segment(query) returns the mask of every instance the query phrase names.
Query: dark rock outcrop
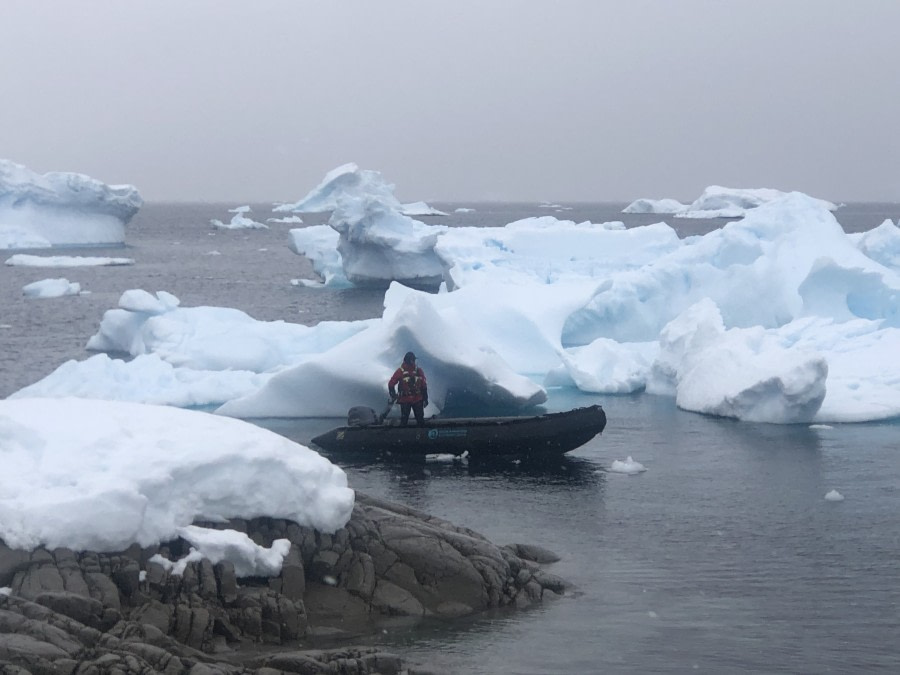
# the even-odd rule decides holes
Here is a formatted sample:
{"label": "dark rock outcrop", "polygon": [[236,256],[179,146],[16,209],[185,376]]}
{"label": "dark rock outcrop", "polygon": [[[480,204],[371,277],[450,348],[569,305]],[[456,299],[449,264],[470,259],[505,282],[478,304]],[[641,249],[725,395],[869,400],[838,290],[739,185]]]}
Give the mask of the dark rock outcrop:
{"label": "dark rock outcrop", "polygon": [[[191,562],[180,576],[149,560],[158,552],[175,559],[189,552],[185,541],[174,541],[148,550],[137,547],[116,554],[39,549],[32,552],[11,551],[0,543],[0,587],[10,586],[10,594],[0,596],[0,673],[16,666],[35,673],[192,673],[220,672],[377,673],[400,672],[399,658],[372,648],[323,651],[296,650],[319,634],[350,636],[374,630],[380,617],[395,615],[457,617],[504,606],[523,607],[566,592],[566,583],[541,569],[538,563],[554,561],[552,552],[520,544],[499,548],[477,533],[417,511],[358,493],[353,515],[345,527],[329,535],[284,520],[261,518],[204,526],[237,529],[261,545],[270,546],[275,539],[288,539],[292,545],[277,578],[237,578],[231,563]],[[242,644],[270,645],[251,664],[233,659]]]}

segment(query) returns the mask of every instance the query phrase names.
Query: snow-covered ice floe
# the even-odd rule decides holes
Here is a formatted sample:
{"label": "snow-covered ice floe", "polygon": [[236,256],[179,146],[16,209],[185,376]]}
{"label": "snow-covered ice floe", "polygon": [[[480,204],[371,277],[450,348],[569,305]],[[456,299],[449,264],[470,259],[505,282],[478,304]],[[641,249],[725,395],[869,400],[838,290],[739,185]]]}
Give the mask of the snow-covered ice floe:
{"label": "snow-covered ice floe", "polygon": [[87,256],[41,256],[25,254],[15,254],[6,260],[5,264],[11,266],[36,267],[54,267],[58,268],[67,267],[116,266],[128,266],[134,264],[134,259],[130,258]]}
{"label": "snow-covered ice floe", "polygon": [[126,225],[142,206],[143,201],[137,189],[130,185],[108,185],[83,174],[64,172],[52,172],[40,175],[24,166],[0,158],[0,249],[44,248],[55,246],[115,245],[124,243]]}
{"label": "snow-covered ice floe", "polygon": [[70,281],[64,278],[56,278],[54,279],[46,279],[30,283],[23,287],[23,292],[25,296],[35,298],[50,298],[81,294],[81,287],[79,283]]}
{"label": "snow-covered ice floe", "polygon": [[[0,537],[10,548],[65,547],[76,550],[121,551],[136,543],[145,547],[184,536],[202,546],[213,548],[212,536],[188,528],[196,521],[265,516],[288,519],[330,533],[347,524],[355,499],[344,472],[317,453],[282,436],[242,421],[164,406],[67,398],[63,399],[0,400],[0,445],[3,449],[4,470],[0,474]],[[236,553],[253,552],[252,547],[238,543]]]}

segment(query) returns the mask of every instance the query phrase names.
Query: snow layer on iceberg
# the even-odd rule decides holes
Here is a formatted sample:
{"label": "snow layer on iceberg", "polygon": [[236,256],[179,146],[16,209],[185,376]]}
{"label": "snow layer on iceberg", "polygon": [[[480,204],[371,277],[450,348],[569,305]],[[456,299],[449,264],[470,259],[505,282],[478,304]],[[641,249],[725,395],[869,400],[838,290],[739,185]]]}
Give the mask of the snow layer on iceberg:
{"label": "snow layer on iceberg", "polygon": [[40,545],[99,551],[121,551],[136,543],[144,547],[175,539],[196,520],[217,521],[230,518],[277,517],[332,533],[348,521],[355,500],[343,471],[315,452],[274,433],[237,420],[175,408],[73,398],[49,399],[0,400],[0,436],[5,468],[0,474],[0,537],[9,547],[30,550]]}

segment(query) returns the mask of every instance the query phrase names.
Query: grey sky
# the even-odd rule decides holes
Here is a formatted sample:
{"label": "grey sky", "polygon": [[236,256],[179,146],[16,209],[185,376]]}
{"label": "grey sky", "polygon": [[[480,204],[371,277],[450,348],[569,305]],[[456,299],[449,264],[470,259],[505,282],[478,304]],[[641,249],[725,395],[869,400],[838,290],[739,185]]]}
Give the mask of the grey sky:
{"label": "grey sky", "polygon": [[693,199],[708,185],[797,189],[829,200],[900,200],[900,2],[893,0],[565,0],[245,1],[136,0],[131,2],[0,0],[0,155],[39,171],[79,171],[111,183],[133,183],[148,200],[248,202],[300,199],[329,170],[348,161],[382,172],[403,200],[630,200],[640,197]]}

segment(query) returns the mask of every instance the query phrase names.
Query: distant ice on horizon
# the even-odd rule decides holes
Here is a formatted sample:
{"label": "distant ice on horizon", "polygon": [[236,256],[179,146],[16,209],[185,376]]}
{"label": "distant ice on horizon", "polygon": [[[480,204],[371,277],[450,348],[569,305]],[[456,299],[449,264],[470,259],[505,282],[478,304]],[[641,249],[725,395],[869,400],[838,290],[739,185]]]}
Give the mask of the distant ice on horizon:
{"label": "distant ice on horizon", "polygon": [[632,202],[623,209],[623,213],[636,214],[634,213],[663,214],[676,214],[688,209],[686,205],[674,199],[661,199],[657,200],[642,198]]}
{"label": "distant ice on horizon", "polygon": [[279,204],[272,211],[277,212],[310,213],[324,213],[339,209],[340,201],[347,196],[374,196],[400,214],[410,216],[446,216],[446,213],[433,208],[423,201],[402,204],[393,195],[394,185],[386,183],[379,172],[371,170],[361,170],[357,164],[351,162],[340,166],[328,172],[318,186],[314,188],[304,197],[296,202]]}
{"label": "distant ice on horizon", "polygon": [[[713,185],[704,189],[703,194],[690,204],[686,205],[674,199],[637,199],[624,208],[623,213],[640,213],[671,214],[678,218],[710,219],[715,218],[740,218],[745,216],[749,210],[784,197],[787,193],[769,188],[747,189],[731,188]],[[821,206],[831,211],[837,210],[838,206],[824,200],[813,200]]]}
{"label": "distant ice on horizon", "polygon": [[447,213],[434,208],[430,206],[424,201],[419,201],[415,202],[402,204],[400,211],[403,215],[412,216],[447,216]]}
{"label": "distant ice on horizon", "polygon": [[235,230],[248,229],[268,229],[268,225],[253,220],[246,215],[252,211],[250,205],[245,205],[229,209],[230,212],[235,214],[227,224],[219,219],[212,219],[210,222],[213,227],[217,229]]}
{"label": "distant ice on horizon", "polygon": [[83,174],[66,172],[51,172],[41,175],[24,166],[5,159],[0,159],[0,248],[13,249],[95,245],[116,245],[124,243],[126,225],[142,206],[143,201],[137,189],[130,185],[109,185]]}

